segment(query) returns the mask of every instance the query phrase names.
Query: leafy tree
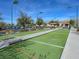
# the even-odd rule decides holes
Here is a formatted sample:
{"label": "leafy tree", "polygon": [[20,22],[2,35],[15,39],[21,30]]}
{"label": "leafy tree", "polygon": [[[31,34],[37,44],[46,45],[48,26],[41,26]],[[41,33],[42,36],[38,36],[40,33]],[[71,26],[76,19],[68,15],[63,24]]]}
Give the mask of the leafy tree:
{"label": "leafy tree", "polygon": [[0,21],[2,21],[3,20],[2,15],[2,13],[0,13]]}
{"label": "leafy tree", "polygon": [[11,25],[13,24],[6,24],[6,27],[9,29],[13,29],[11,27],[15,24]]}
{"label": "leafy tree", "polygon": [[58,27],[59,25],[59,21],[57,20],[53,22],[57,24]]}
{"label": "leafy tree", "polygon": [[36,24],[40,26],[40,25],[44,24],[44,22],[42,18],[37,18]]}
{"label": "leafy tree", "polygon": [[53,23],[55,22],[52,20],[48,22],[50,23],[48,24]]}
{"label": "leafy tree", "polygon": [[28,16],[22,12],[20,12],[20,16],[17,20],[17,25],[18,25],[24,28],[25,30],[25,27],[29,27],[30,24],[32,24],[32,20],[31,17]]}
{"label": "leafy tree", "polygon": [[[51,26],[50,28],[54,28],[59,26],[59,21],[56,20],[51,20],[51,21],[50,20],[48,24],[50,24]],[[52,26],[53,25],[53,26]]]}
{"label": "leafy tree", "polygon": [[71,19],[69,22],[70,22],[70,25],[74,26],[75,22],[75,21]]}
{"label": "leafy tree", "polygon": [[0,13],[0,31],[5,25],[5,23],[1,21],[4,19],[2,17],[2,13]]}
{"label": "leafy tree", "polygon": [[56,20],[56,21],[51,20],[50,22],[49,20],[49,24],[52,23],[58,23],[56,24],[60,23]]}
{"label": "leafy tree", "polygon": [[18,4],[18,0],[13,0],[13,4]]}
{"label": "leafy tree", "polygon": [[6,26],[7,25],[3,22],[0,22],[0,30]]}
{"label": "leafy tree", "polygon": [[36,24],[37,24],[39,29],[40,29],[44,28],[40,25],[44,25],[44,22],[42,18],[37,18]]}
{"label": "leafy tree", "polygon": [[55,23],[59,23],[59,21],[57,20],[55,21],[53,22]]}

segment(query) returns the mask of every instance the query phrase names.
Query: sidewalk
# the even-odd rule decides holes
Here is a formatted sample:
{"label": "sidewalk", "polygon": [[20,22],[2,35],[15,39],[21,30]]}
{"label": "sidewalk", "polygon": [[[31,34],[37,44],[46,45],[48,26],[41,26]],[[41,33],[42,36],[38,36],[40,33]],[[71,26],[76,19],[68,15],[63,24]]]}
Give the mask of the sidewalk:
{"label": "sidewalk", "polygon": [[35,34],[30,34],[19,37],[13,39],[5,40],[0,42],[0,49],[8,46],[15,43],[25,40],[35,37],[46,34],[53,31],[57,30],[59,29],[51,29],[53,30],[48,30],[43,32],[33,33]]}
{"label": "sidewalk", "polygon": [[61,59],[79,59],[79,33],[77,32],[76,31],[74,28],[72,28],[69,34],[69,36],[66,43],[65,47],[62,54]]}

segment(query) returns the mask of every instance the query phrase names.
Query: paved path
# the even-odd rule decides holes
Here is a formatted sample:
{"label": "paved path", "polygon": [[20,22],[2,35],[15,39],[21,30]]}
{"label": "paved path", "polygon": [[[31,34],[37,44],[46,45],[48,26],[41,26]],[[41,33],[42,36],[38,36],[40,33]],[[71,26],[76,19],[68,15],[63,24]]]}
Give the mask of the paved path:
{"label": "paved path", "polygon": [[51,29],[53,30],[49,30],[42,32],[31,34],[30,34],[23,36],[13,39],[5,40],[0,42],[0,49],[8,46],[11,44],[13,44],[17,42],[25,40],[38,36],[49,33],[49,32],[54,31],[59,29]]}
{"label": "paved path", "polygon": [[63,52],[61,58],[62,59],[79,59],[79,33],[77,32],[76,31],[73,27],[71,30],[68,38]]}

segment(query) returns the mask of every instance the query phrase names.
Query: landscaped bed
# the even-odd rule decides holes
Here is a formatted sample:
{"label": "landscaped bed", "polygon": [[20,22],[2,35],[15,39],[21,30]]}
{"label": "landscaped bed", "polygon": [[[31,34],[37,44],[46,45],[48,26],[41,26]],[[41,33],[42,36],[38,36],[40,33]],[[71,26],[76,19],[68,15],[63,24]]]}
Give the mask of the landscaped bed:
{"label": "landscaped bed", "polygon": [[57,30],[44,35],[42,35],[38,37],[37,37],[24,41],[14,44],[6,48],[1,49],[0,52],[0,59],[59,59],[63,50],[64,46],[68,36],[69,30],[67,29],[60,29],[62,30]]}

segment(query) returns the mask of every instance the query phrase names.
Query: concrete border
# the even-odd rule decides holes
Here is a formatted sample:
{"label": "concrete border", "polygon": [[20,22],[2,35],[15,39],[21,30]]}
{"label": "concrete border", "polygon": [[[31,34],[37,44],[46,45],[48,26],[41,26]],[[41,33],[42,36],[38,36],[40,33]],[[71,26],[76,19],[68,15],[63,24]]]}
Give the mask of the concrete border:
{"label": "concrete border", "polygon": [[76,31],[76,29],[72,28],[71,28],[67,41],[64,49],[60,59],[79,59],[79,35]]}
{"label": "concrete border", "polygon": [[0,42],[0,49],[5,48],[3,47],[8,47],[9,45],[14,44],[18,42],[20,42],[28,39],[42,35],[46,34],[53,31],[61,29],[62,28],[55,28],[57,29],[48,30],[43,32],[33,33],[35,34],[30,34],[23,36],[13,39],[5,40]]}

